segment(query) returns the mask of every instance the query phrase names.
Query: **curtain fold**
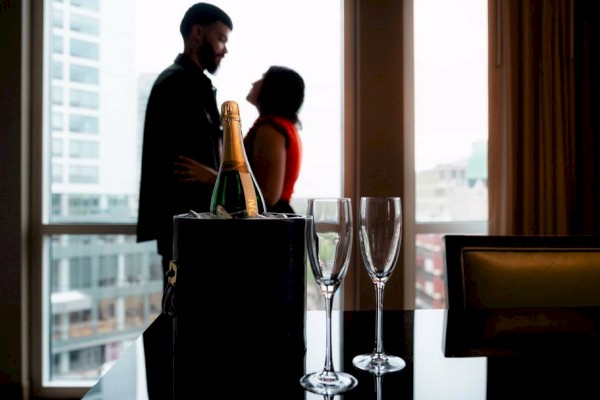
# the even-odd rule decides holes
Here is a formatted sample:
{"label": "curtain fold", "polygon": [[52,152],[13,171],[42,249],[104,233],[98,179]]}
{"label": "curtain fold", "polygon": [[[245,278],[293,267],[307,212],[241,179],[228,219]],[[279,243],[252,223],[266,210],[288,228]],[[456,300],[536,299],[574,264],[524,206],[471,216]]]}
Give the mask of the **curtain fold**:
{"label": "curtain fold", "polygon": [[519,235],[600,234],[599,184],[600,155],[598,148],[598,122],[587,109],[597,109],[598,79],[592,77],[591,71],[598,72],[597,56],[599,48],[591,49],[592,39],[598,35],[585,27],[585,18],[598,20],[598,15],[577,8],[575,0],[490,0],[489,5],[489,66],[490,119],[488,160],[489,214],[489,234]]}

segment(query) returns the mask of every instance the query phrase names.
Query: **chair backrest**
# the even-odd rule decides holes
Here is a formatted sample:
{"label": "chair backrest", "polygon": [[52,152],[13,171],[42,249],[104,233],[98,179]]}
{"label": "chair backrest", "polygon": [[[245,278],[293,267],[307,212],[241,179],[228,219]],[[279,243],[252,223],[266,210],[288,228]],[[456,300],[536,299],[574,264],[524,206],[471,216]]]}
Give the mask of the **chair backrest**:
{"label": "chair backrest", "polygon": [[446,302],[448,309],[482,309],[528,307],[589,307],[600,306],[600,236],[507,236],[445,235],[444,240],[444,254],[446,285]]}

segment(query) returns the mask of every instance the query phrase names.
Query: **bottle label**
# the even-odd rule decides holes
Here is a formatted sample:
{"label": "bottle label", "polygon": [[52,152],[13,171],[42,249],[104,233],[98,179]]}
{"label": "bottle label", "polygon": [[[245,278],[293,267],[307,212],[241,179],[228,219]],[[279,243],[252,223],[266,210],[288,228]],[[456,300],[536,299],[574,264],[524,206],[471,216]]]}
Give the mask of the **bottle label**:
{"label": "bottle label", "polygon": [[248,171],[244,172],[240,171],[240,176],[246,202],[246,211],[249,217],[253,217],[259,214],[258,210],[258,206],[257,199],[253,184],[252,177]]}

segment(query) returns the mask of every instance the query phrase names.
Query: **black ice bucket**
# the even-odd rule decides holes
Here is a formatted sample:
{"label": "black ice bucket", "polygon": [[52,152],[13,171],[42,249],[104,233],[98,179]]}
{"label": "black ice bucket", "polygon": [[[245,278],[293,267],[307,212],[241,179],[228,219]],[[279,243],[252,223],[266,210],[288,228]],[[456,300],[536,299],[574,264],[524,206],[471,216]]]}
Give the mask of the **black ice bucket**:
{"label": "black ice bucket", "polygon": [[173,262],[176,269],[176,277],[174,287],[174,320],[174,398],[179,399],[199,398],[216,391],[226,398],[255,398],[304,399],[304,391],[298,383],[304,372],[306,345],[305,325],[306,293],[305,229],[309,219],[303,216],[287,214],[287,218],[249,219],[200,219],[182,215],[174,217],[174,251]]}

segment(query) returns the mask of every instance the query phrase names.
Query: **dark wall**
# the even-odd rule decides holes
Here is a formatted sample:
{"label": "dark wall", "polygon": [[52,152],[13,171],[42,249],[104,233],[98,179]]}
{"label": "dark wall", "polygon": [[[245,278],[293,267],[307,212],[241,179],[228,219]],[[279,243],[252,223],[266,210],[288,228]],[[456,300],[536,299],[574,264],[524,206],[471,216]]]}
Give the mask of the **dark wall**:
{"label": "dark wall", "polygon": [[0,156],[2,163],[0,170],[0,320],[0,387],[1,398],[16,398],[21,389],[26,365],[23,342],[27,338],[23,323],[25,317],[22,312],[26,304],[24,288],[25,267],[23,261],[23,251],[25,243],[25,193],[21,185],[21,174],[26,173],[23,146],[23,138],[24,120],[22,116],[22,73],[21,31],[23,6],[21,0],[1,0],[0,5],[0,47],[2,55],[0,59]]}
{"label": "dark wall", "polygon": [[[584,2],[575,2],[574,47],[574,60],[576,72],[575,88],[576,92],[576,115],[575,119],[578,147],[582,150],[575,161],[577,171],[575,175],[580,178],[577,183],[577,198],[587,199],[582,207],[577,208],[574,220],[584,226],[577,226],[573,229],[578,232],[600,232],[600,213],[596,212],[600,201],[600,192],[587,183],[600,181],[600,166],[598,162],[600,151],[600,1],[586,1]],[[587,149],[594,149],[590,153]]]}

